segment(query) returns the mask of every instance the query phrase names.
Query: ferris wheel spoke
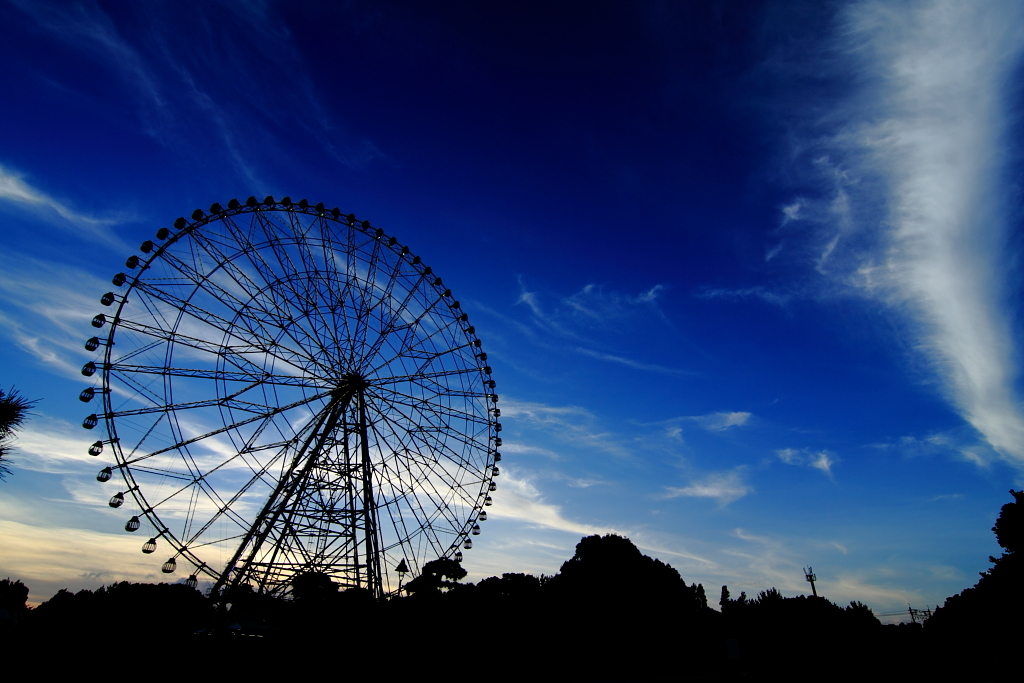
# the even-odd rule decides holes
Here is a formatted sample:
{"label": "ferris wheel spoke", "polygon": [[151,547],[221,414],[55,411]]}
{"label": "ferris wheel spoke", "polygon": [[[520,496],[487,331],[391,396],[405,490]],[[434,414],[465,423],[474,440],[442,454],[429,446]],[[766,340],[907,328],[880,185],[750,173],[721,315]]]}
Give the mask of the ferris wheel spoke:
{"label": "ferris wheel spoke", "polygon": [[[296,274],[300,272],[314,276],[298,280],[304,284],[307,298],[312,304],[316,305],[316,311],[319,316],[319,303],[324,300],[324,292],[320,290],[319,285],[322,275],[310,244],[309,232],[315,232],[321,235],[325,234],[324,227],[324,221],[322,217],[315,219],[314,223],[319,229],[313,230],[311,225],[309,231],[304,227],[295,214],[288,214],[290,228],[296,234],[296,250],[302,266],[301,271],[296,270]],[[326,326],[326,321],[321,318],[321,322]]]}
{"label": "ferris wheel spoke", "polygon": [[142,343],[139,347],[119,356],[119,360],[128,360],[135,357],[145,355],[160,348],[163,344],[163,340],[157,339],[152,341],[147,341],[146,343]]}
{"label": "ferris wheel spoke", "polygon": [[[190,302],[167,292],[160,291],[146,285],[136,285],[149,295],[168,304],[178,306],[182,312],[199,321],[229,336],[245,341],[252,342],[241,338],[239,329],[223,318],[205,310]],[[280,345],[273,339],[262,336],[252,329],[243,330],[251,335],[263,347],[261,352],[271,355],[278,353],[287,348]],[[295,354],[306,364],[316,365],[326,374],[331,374],[330,369],[319,364],[307,355]],[[294,363],[284,357],[283,362]]]}
{"label": "ferris wheel spoke", "polygon": [[154,338],[154,344],[169,342],[214,355],[218,355],[227,350],[237,353],[256,352],[263,352],[264,348],[258,345],[246,344],[236,346],[220,344],[184,334],[175,330],[154,326],[128,319],[123,318],[118,321],[120,327]]}
{"label": "ferris wheel spoke", "polygon": [[[403,489],[399,495],[392,499],[393,505],[386,506],[390,514],[392,509],[402,500],[412,512],[420,528],[429,529],[434,532],[433,521],[436,517],[436,513],[431,514],[417,493],[417,489],[423,490],[429,500],[439,500],[436,495],[432,496],[427,492],[421,481],[410,470],[410,480],[407,488]],[[439,545],[435,532],[427,536],[432,546],[439,550]],[[445,518],[445,520],[452,523],[453,519]],[[437,505],[432,505],[431,508],[435,509]]]}
{"label": "ferris wheel spoke", "polygon": [[[383,313],[383,304],[392,300],[393,292],[400,279],[401,271],[404,261],[400,254],[395,260],[382,291],[372,299],[372,304],[361,311],[361,315],[367,322],[360,327],[361,334],[360,343],[363,347],[368,342],[366,338],[370,329],[368,322],[379,307]],[[376,293],[377,284],[375,280],[375,274],[380,267],[374,262],[373,275],[368,275],[366,283],[371,292]],[[375,345],[371,345],[370,353],[363,354],[360,364],[372,356]],[[377,341],[384,337],[384,327],[381,325],[381,334]],[[364,289],[364,302],[367,302],[368,292]],[[379,255],[379,251],[375,250],[375,255]],[[390,246],[386,249],[391,250]]]}
{"label": "ferris wheel spoke", "polygon": [[[391,546],[397,545],[402,547],[410,541],[410,534],[405,520],[397,508],[397,503],[398,499],[392,492],[392,497],[388,498],[380,507],[384,507],[391,521],[391,528],[395,530],[398,538],[396,543]],[[387,474],[388,470],[386,461],[382,463],[382,473]],[[390,489],[393,493],[395,489],[389,476],[388,481]],[[397,471],[393,474],[401,483],[401,473]],[[381,489],[380,484],[377,489]],[[397,532],[401,529],[400,533]]]}
{"label": "ferris wheel spoke", "polygon": [[[417,452],[409,447],[416,445],[412,443],[407,443],[401,435],[401,427],[395,424],[386,416],[381,416],[381,421],[390,423],[390,433],[393,438],[389,440],[378,428],[377,421],[371,421],[370,426],[375,438],[378,449],[382,451],[381,444],[387,445],[389,450],[396,452],[395,444],[396,440],[400,450],[408,454]],[[410,470],[406,470],[410,472],[410,483],[401,491],[401,497],[407,497],[414,494],[413,487],[415,483]],[[421,506],[424,521],[430,518]],[[401,483],[401,472],[397,472],[399,478]],[[382,488],[378,481],[378,491]]]}
{"label": "ferris wheel spoke", "polygon": [[[297,353],[284,344],[276,343],[274,348],[285,351],[285,355],[297,356],[305,360],[315,360],[310,349],[307,349],[301,338],[294,334],[296,328],[305,333],[293,316],[290,308],[286,311],[282,311],[278,298],[267,298],[260,289],[250,293],[250,300],[245,303],[235,297],[236,311],[248,313],[237,318],[239,324],[245,332],[258,338],[275,338],[274,330],[268,328],[267,321],[275,320],[279,323],[273,327],[284,332],[292,342],[301,352]],[[239,287],[248,292],[248,288],[255,285],[237,268],[227,267],[223,269]],[[230,299],[232,295],[222,288],[217,286],[218,291],[223,293],[213,292],[221,300]],[[267,283],[271,289],[275,284],[275,280]],[[286,320],[287,326],[280,323]],[[205,284],[210,284],[208,279]]]}
{"label": "ferris wheel spoke", "polygon": [[[235,261],[231,254],[223,250],[216,240],[201,232],[192,232],[193,243],[197,245],[210,256],[223,272],[227,273],[233,282],[251,298],[255,298],[263,288],[249,276]],[[239,239],[239,229],[232,217],[225,217],[224,222],[228,227],[232,240],[231,248],[243,253],[249,246],[244,239]]]}
{"label": "ferris wheel spoke", "polygon": [[[444,391],[437,385],[428,385],[414,379],[401,383],[394,383],[390,385],[381,385],[380,388],[384,391],[394,393],[413,401],[430,402],[443,398],[447,400],[456,399],[461,399],[465,402],[470,399],[486,400],[492,395],[485,391],[455,390]],[[420,390],[413,394],[401,391],[396,387],[408,386],[408,391]],[[450,404],[446,404],[446,412]],[[462,413],[468,415],[471,413]]]}
{"label": "ferris wheel spoke", "polygon": [[[350,278],[354,278],[354,282],[359,283],[358,294],[349,293],[352,298],[353,309],[356,313],[351,338],[354,342],[365,344],[365,334],[363,322],[364,317],[369,317],[371,308],[366,304],[373,300],[384,246],[380,237],[372,238],[370,251],[365,260],[365,276],[360,278],[358,268],[360,261],[354,247],[347,252],[348,261],[346,270]],[[350,236],[355,232],[350,229]]]}
{"label": "ferris wheel spoke", "polygon": [[371,358],[378,354],[390,335],[397,333],[400,329],[404,329],[405,334],[398,348],[395,352],[395,357],[401,357],[413,347],[409,340],[416,341],[418,345],[422,345],[439,333],[447,330],[458,320],[454,317],[447,320],[444,325],[438,327],[431,333],[425,337],[417,337],[416,331],[434,310],[438,303],[443,302],[443,297],[437,297],[425,307],[423,312],[416,318],[404,326],[396,326],[391,329],[383,329],[367,358]]}
{"label": "ferris wheel spoke", "polygon": [[[260,299],[258,290],[252,291],[253,283],[236,268],[232,268],[230,260],[223,260],[224,266],[220,269],[244,292],[250,296],[249,301],[245,301],[215,281],[212,277],[217,271],[217,269],[208,273],[193,267],[183,260],[166,254],[165,261],[180,272],[193,283],[222,304],[231,306],[237,311],[247,311],[251,309],[269,318],[279,315],[279,311],[273,311],[258,305]],[[259,317],[248,315],[238,319],[245,331],[253,335],[268,334]],[[209,240],[196,240],[211,255],[223,257],[209,242]],[[261,328],[259,333],[249,323],[255,323]]]}
{"label": "ferris wheel spoke", "polygon": [[[427,429],[417,426],[410,416],[403,415],[406,425],[404,429],[413,440],[432,452],[444,452],[449,460],[459,466],[466,468],[472,468],[474,464],[452,448],[444,441],[439,438],[430,436],[433,432],[442,433],[443,427],[434,427]],[[400,428],[397,422],[389,415],[380,414],[382,417],[397,428]]]}
{"label": "ferris wheel spoke", "polygon": [[262,420],[270,421],[274,416],[285,413],[290,410],[303,406],[328,397],[331,392],[323,392],[316,395],[299,400],[287,405],[275,408],[254,416],[222,427],[175,444],[126,461],[123,465],[130,466],[144,460],[192,445],[201,441]]}
{"label": "ferris wheel spoke", "polygon": [[[217,283],[212,277],[217,271],[216,269],[209,272],[205,272],[168,252],[164,254],[164,262],[182,274],[186,279],[223,303],[232,305],[237,310],[246,308],[249,304],[234,293]],[[243,282],[235,278],[231,268],[226,265],[221,268],[251,299],[256,293],[249,290]],[[223,255],[206,247],[213,257],[223,259],[220,263],[229,264],[230,260],[224,259]],[[207,246],[208,240],[197,239],[196,242],[202,246]],[[269,314],[269,311],[262,311]]]}
{"label": "ferris wheel spoke", "polygon": [[[243,304],[239,301],[239,311],[251,307],[264,315],[269,319],[289,319],[293,318],[291,309],[282,310],[280,298],[276,297],[267,297],[265,293],[267,289],[273,287],[278,278],[253,249],[244,247],[239,238],[239,229],[233,220],[230,223],[241,253],[245,254],[265,282],[262,287],[254,281],[230,259],[225,257],[211,240],[197,236],[197,242],[201,244],[207,252],[221,259],[223,270],[235,284],[249,295],[251,303]],[[255,317],[248,316],[252,322],[263,323]]]}
{"label": "ferris wheel spoke", "polygon": [[[430,397],[416,396],[385,387],[380,387],[388,396],[381,395],[374,392],[373,395],[384,405],[400,404],[407,406],[425,417],[428,413],[435,416],[441,416],[442,410],[430,402]],[[457,409],[447,404],[443,409],[443,414],[447,416],[452,416],[470,422],[486,425],[491,422],[488,417]]]}
{"label": "ferris wheel spoke", "polygon": [[[296,289],[289,285],[291,279],[297,279],[306,282],[312,278],[300,277],[296,274],[291,278],[282,279],[254,248],[242,251],[266,282],[266,286],[253,295],[253,303],[265,298],[261,293],[276,286],[287,287],[292,294],[292,299],[283,299],[275,296],[266,300],[271,305],[258,309],[269,317],[276,317],[280,322],[279,327],[302,352],[303,357],[316,361],[319,360],[322,366],[329,367],[334,364],[330,362],[322,363],[322,359],[315,359],[316,349],[307,348],[302,338],[316,338],[315,330],[306,331],[298,322],[303,316],[297,316],[291,300],[302,298]],[[317,311],[316,302],[307,296],[307,305],[301,313],[308,314]],[[296,330],[301,331],[301,335],[295,335]],[[310,293],[307,287],[306,294]]]}
{"label": "ferris wheel spoke", "polygon": [[[325,301],[333,301],[334,297],[331,292],[343,292],[350,286],[346,276],[343,286],[339,273],[339,264],[333,236],[324,219],[321,231],[322,238],[320,244],[324,265],[324,277],[326,281],[328,290],[324,297]],[[331,320],[327,327],[336,349],[344,349],[349,344],[343,343],[342,339],[350,339],[351,335],[338,336],[337,331],[340,327],[338,323],[338,306],[335,300],[334,305],[329,307],[331,314]],[[347,316],[341,317],[347,331]],[[350,366],[352,365],[351,355],[347,359]],[[343,301],[346,294],[342,294],[339,298]],[[348,227],[346,231],[354,228]]]}
{"label": "ferris wheel spoke", "polygon": [[[403,326],[398,322],[401,321],[411,302],[415,300],[418,288],[426,282],[427,275],[421,272],[418,276],[415,284],[411,286],[403,299],[389,317],[388,321],[382,326],[379,337],[379,342],[398,331]],[[407,324],[406,327],[412,327],[422,319],[423,313],[413,321]],[[375,347],[374,351],[379,350]]]}
{"label": "ferris wheel spoke", "polygon": [[266,373],[258,374],[250,372],[231,372],[218,369],[196,369],[156,366],[129,365],[120,363],[96,363],[97,370],[107,370],[129,376],[136,374],[165,376],[169,377],[209,379],[227,382],[250,382],[250,388],[264,384],[270,385],[307,387],[317,389],[325,388],[313,382],[309,378]]}
{"label": "ferris wheel spoke", "polygon": [[[408,492],[424,516],[425,528],[432,529],[433,521],[438,514],[449,522],[453,528],[458,526],[457,518],[451,510],[443,496],[437,491],[432,480],[421,468],[421,476],[417,478],[410,467],[409,472],[411,481]],[[423,489],[434,503],[435,515],[428,513],[417,493],[417,488]],[[375,424],[371,422],[371,427],[377,439],[381,442],[381,436],[377,429]],[[429,482],[434,493],[432,497],[425,489],[423,481]],[[437,505],[438,501],[443,506],[443,510]]]}
{"label": "ferris wheel spoke", "polygon": [[[434,529],[434,520],[439,519],[443,520],[454,533],[458,533],[460,516],[452,509],[444,492],[438,489],[438,483],[445,484],[449,487],[460,487],[459,482],[445,481],[443,477],[438,477],[436,469],[430,472],[421,472],[421,476],[414,478],[414,495],[418,498],[417,489],[422,490],[431,502],[435,511],[434,516],[429,519],[430,528]],[[426,490],[429,483],[430,491]],[[438,479],[443,479],[439,483]]]}
{"label": "ferris wheel spoke", "polygon": [[[278,226],[271,221],[266,213],[257,212],[253,214],[253,222],[262,229],[269,251],[275,258],[283,275],[279,280],[297,301],[310,305],[315,303],[309,295],[308,282],[302,275],[302,271],[297,268],[285,249],[284,244],[279,237],[280,231]],[[304,235],[300,231],[295,231],[293,236],[288,237],[288,241],[294,243],[297,249],[301,251],[300,242],[304,241]],[[278,273],[278,270],[261,260],[271,272]],[[301,283],[303,291],[296,287],[295,283]]]}
{"label": "ferris wheel spoke", "polygon": [[272,465],[278,463],[283,455],[283,451],[280,456],[272,460],[238,489],[234,495],[221,505],[211,517],[199,530],[195,532],[189,540],[190,543],[202,537],[224,516],[233,517],[236,524],[243,529],[243,532],[234,538],[240,538],[245,535],[245,531],[253,522],[242,519],[233,513],[233,506],[258,482],[267,483],[265,478]]}
{"label": "ferris wheel spoke", "polygon": [[[179,473],[164,471],[164,476],[169,476],[173,478],[186,479],[189,483],[166,495],[165,498],[153,504],[154,508],[173,499],[185,491],[201,485],[214,475],[233,464],[236,460],[241,459],[241,454],[235,454],[214,467],[204,472],[197,472]],[[255,476],[250,478],[248,483],[242,486],[238,494],[239,496],[265,475],[267,471],[283,454],[271,459]],[[238,498],[233,498],[230,502],[234,502]]]}
{"label": "ferris wheel spoke", "polygon": [[238,410],[262,415],[268,406],[240,401],[229,398],[219,398],[206,400],[135,409],[116,411],[105,414],[109,418],[121,418],[158,413],[173,413],[186,410],[193,410],[202,408],[223,406],[233,408]]}
{"label": "ferris wheel spoke", "polygon": [[435,372],[428,372],[416,374],[412,374],[388,376],[382,377],[372,376],[372,382],[375,386],[409,382],[415,379],[428,379],[478,374],[482,369],[475,367],[469,367],[447,370],[439,370]]}
{"label": "ferris wheel spoke", "polygon": [[[344,250],[345,260],[345,288],[340,292],[339,299],[352,313],[343,317],[348,351],[348,365],[354,367],[356,364],[356,347],[365,346],[365,319],[369,314],[369,307],[366,302],[372,300],[377,272],[377,265],[381,250],[380,240],[368,238],[366,244],[354,244],[360,231],[353,225],[349,225],[347,230],[349,241]],[[362,260],[366,260],[366,270],[360,274],[358,266]]]}
{"label": "ferris wheel spoke", "polygon": [[[237,327],[224,318],[206,310],[188,300],[182,298],[169,292],[154,287],[148,283],[137,282],[134,287],[146,295],[165,304],[176,307],[183,313],[227,335],[238,338]],[[272,338],[264,337],[252,330],[245,330],[255,339],[268,346],[274,346],[275,342]]]}
{"label": "ferris wheel spoke", "polygon": [[[471,341],[464,344],[441,350],[437,350],[432,352],[422,351],[417,351],[410,347],[404,348],[400,354],[396,352],[396,358],[403,358],[422,362],[417,366],[414,374],[420,374],[427,371],[430,365],[436,361],[461,350],[475,347]],[[372,375],[377,373],[380,369],[390,364],[392,360],[386,360],[376,367],[373,368],[368,374]]]}
{"label": "ferris wheel spoke", "polygon": [[[450,456],[449,460],[453,462],[456,466],[468,471],[472,466],[470,463],[458,457],[454,451],[449,450],[454,458]],[[397,430],[401,428],[401,427],[392,421],[389,416],[378,413],[384,421],[388,423],[392,428],[392,432],[397,436]],[[447,473],[443,466],[436,471],[442,472],[446,475]],[[436,444],[429,450],[436,452]],[[371,422],[372,425],[377,423]],[[377,431],[375,426],[374,431]]]}
{"label": "ferris wheel spoke", "polygon": [[[137,401],[141,401],[155,406],[164,404],[165,398],[162,393],[158,393],[151,387],[139,381],[139,379],[132,375],[114,375],[115,378],[119,379],[126,384],[128,389],[131,389],[134,393],[131,397]],[[96,365],[97,369],[101,369],[107,365],[98,363]],[[107,381],[109,382],[111,378],[108,374]]]}

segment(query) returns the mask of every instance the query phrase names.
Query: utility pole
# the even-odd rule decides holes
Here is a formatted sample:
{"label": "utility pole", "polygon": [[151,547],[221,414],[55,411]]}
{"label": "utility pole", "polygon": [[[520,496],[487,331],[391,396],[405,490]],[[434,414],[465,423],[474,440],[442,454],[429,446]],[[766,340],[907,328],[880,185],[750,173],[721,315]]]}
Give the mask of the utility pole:
{"label": "utility pole", "polygon": [[912,623],[917,624],[919,623],[923,625],[924,622],[932,616],[932,611],[930,608],[920,609],[915,609],[908,602],[908,611],[912,620]]}
{"label": "utility pole", "polygon": [[818,598],[815,586],[816,576],[813,572],[813,567],[808,567],[804,569],[805,577],[806,581],[810,582],[812,588],[812,592],[814,597]]}

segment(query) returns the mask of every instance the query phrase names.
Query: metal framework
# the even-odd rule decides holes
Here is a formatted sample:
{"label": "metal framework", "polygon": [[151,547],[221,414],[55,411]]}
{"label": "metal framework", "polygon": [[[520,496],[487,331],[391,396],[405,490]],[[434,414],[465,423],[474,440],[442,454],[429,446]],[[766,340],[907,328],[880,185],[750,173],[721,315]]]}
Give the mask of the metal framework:
{"label": "metal framework", "polygon": [[405,572],[418,573],[424,562],[440,557],[459,558],[480,529],[499,471],[500,423],[495,384],[474,328],[442,280],[395,238],[337,209],[269,197],[212,206],[157,232],[112,280],[117,289],[100,298],[109,311],[95,316],[92,325],[103,331],[85,344],[101,357],[84,365],[82,374],[99,381],[79,394],[85,403],[101,397],[102,408],[82,422],[88,430],[103,425],[107,435],[89,448],[90,455],[111,454],[113,462],[96,476],[103,483],[119,471],[126,487],[111,497],[109,506],[132,508],[126,531],[151,530],[142,552],[150,554],[165,544],[171,555],[161,568],[171,574],[182,560],[193,567],[188,583],[204,575],[216,593],[243,583],[268,594],[287,594],[295,575],[322,572],[343,587],[366,587],[379,598],[396,591]]}
{"label": "metal framework", "polygon": [[816,590],[815,583],[817,578],[813,571],[813,567],[804,568],[805,580],[811,584],[814,597],[818,597]]}

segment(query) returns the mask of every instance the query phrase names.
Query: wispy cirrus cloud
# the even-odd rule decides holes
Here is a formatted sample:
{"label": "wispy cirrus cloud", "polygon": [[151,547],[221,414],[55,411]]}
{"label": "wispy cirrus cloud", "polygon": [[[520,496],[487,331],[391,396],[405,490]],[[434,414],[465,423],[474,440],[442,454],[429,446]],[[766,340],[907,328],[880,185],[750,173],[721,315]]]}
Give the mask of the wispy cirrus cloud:
{"label": "wispy cirrus cloud", "polygon": [[[782,307],[787,306],[794,297],[794,293],[778,291],[764,286],[757,285],[751,287],[731,289],[727,288],[703,288],[694,293],[697,298],[710,300],[714,299],[738,301],[743,300],[758,299],[768,303]],[[780,248],[774,247],[767,252],[772,255],[767,261],[779,254]]]}
{"label": "wispy cirrus cloud", "polygon": [[827,450],[814,451],[807,449],[799,449],[785,448],[776,451],[776,456],[784,463],[789,465],[810,467],[820,471],[830,478],[833,477],[832,467],[840,461],[836,455]]}
{"label": "wispy cirrus cloud", "polygon": [[149,558],[139,552],[140,540],[126,533],[103,533],[87,529],[34,525],[0,518],[0,534],[4,540],[4,553],[0,565],[0,572],[22,579],[31,590],[29,601],[35,605],[49,598],[59,590],[65,588],[75,591],[82,589],[94,589],[100,584],[108,584],[123,580],[156,583],[167,578],[160,573],[158,564],[144,561]]}
{"label": "wispy cirrus cloud", "polygon": [[[1014,1],[963,3],[950,0],[923,0],[896,5],[870,1],[851,3],[840,11],[830,59],[856,85],[849,97],[834,100],[827,111],[804,104],[797,155],[809,160],[803,180],[829,188],[816,198],[803,195],[784,207],[782,223],[803,246],[791,252],[820,275],[822,284],[875,299],[903,318],[917,348],[942,382],[944,393],[964,418],[1007,460],[1024,468],[1024,414],[1014,389],[1019,357],[1012,324],[1015,314],[1009,276],[1015,256],[1010,247],[1008,154],[1017,153],[1010,133],[1012,84],[1024,47],[1024,6]],[[806,65],[791,67],[806,75]]]}
{"label": "wispy cirrus cloud", "polygon": [[659,303],[667,287],[659,284],[635,295],[621,292],[596,284],[588,284],[569,296],[545,296],[538,292],[529,290],[521,277],[519,277],[520,294],[517,304],[524,304],[530,309],[535,322],[551,331],[575,337],[583,329],[600,328],[612,322],[644,316],[651,316],[662,321],[666,320]]}
{"label": "wispy cirrus cloud", "polygon": [[8,252],[0,254],[0,316],[0,331],[43,365],[64,376],[81,378],[79,371],[88,356],[83,347],[84,342],[90,335],[88,321],[100,309],[99,296],[109,287],[109,283],[81,270]]}
{"label": "wispy cirrus cloud", "polygon": [[702,415],[677,417],[650,424],[664,428],[666,437],[682,440],[685,424],[695,424],[705,430],[715,432],[723,432],[732,428],[741,427],[747,424],[753,414],[740,411],[730,412],[719,411]]}
{"label": "wispy cirrus cloud", "polygon": [[0,164],[0,201],[12,206],[33,211],[51,219],[58,227],[84,229],[92,236],[109,245],[123,249],[127,249],[126,245],[111,231],[110,227],[120,221],[107,218],[97,218],[75,210],[71,207],[28,183],[25,179],[25,175]]}
{"label": "wispy cirrus cloud", "polygon": [[540,403],[509,400],[502,401],[503,419],[507,418],[521,423],[523,427],[534,429],[565,442],[598,450],[620,457],[628,457],[632,454],[616,434],[600,427],[597,418],[590,411],[578,406],[552,406]]}
{"label": "wispy cirrus cloud", "polygon": [[832,466],[838,462],[837,458],[829,453],[828,451],[821,451],[807,464],[811,467],[817,469],[831,478],[832,476]]}
{"label": "wispy cirrus cloud", "polygon": [[692,497],[703,498],[710,498],[716,500],[720,506],[724,506],[753,492],[753,488],[745,482],[742,467],[729,471],[710,474],[702,479],[695,480],[685,487],[666,487],[662,498]]}
{"label": "wispy cirrus cloud", "polygon": [[630,295],[610,290],[596,284],[588,284],[576,293],[562,299],[561,304],[575,314],[595,321],[602,322],[624,316],[634,311],[639,306],[650,307],[655,310],[660,296],[666,289],[664,285],[656,285],[636,295]]}
{"label": "wispy cirrus cloud", "polygon": [[745,425],[751,417],[751,412],[717,412],[691,418],[696,421],[707,430],[714,431],[723,431],[733,427],[737,427]]}
{"label": "wispy cirrus cloud", "polygon": [[[288,156],[272,153],[286,146],[294,134],[314,143],[337,162],[349,168],[361,168],[375,160],[390,161],[372,141],[349,133],[323,103],[321,93],[324,85],[313,82],[294,35],[269,4],[195,3],[185,13],[176,7],[152,3],[136,6],[132,12],[109,12],[95,3],[70,4],[46,1],[12,0],[45,34],[68,45],[101,66],[133,92],[141,132],[167,146],[192,152],[200,145],[209,156],[211,143],[230,161],[239,177],[257,189],[270,190],[260,176],[266,166]],[[179,35],[186,30],[192,37],[189,50],[181,50]],[[224,32],[224,25],[232,25],[236,30]]]}
{"label": "wispy cirrus cloud", "polygon": [[552,450],[538,446],[516,442],[505,442],[502,447],[502,451],[506,453],[522,454],[526,455],[533,454],[541,455],[553,459],[559,459],[560,455]]}
{"label": "wispy cirrus cloud", "polygon": [[617,533],[624,533],[607,527],[602,527],[566,519],[559,506],[546,502],[542,494],[531,481],[529,477],[517,477],[515,469],[507,470],[508,476],[502,476],[501,495],[494,498],[493,512],[496,518],[507,517],[527,522],[531,525],[575,534],[586,535]]}
{"label": "wispy cirrus cloud", "polygon": [[582,347],[577,347],[575,350],[579,353],[594,358],[626,366],[635,369],[670,375],[692,375],[693,373],[688,371],[666,367],[660,365],[640,362],[626,357],[605,353]]}
{"label": "wispy cirrus cloud", "polygon": [[[806,539],[793,539],[753,533],[738,527],[731,534],[743,544],[725,550],[724,554],[729,557],[732,571],[747,581],[752,577],[758,577],[755,585],[774,586],[786,593],[797,594],[809,594],[809,586],[804,580],[803,567],[807,565],[807,556],[811,554],[820,556],[823,548],[831,548],[843,555],[844,559],[835,568],[815,562],[818,589],[840,604],[852,600],[865,601],[878,611],[900,609],[909,602],[921,603],[921,593],[892,585],[893,568],[882,566],[871,566],[849,569],[845,567],[850,552],[841,542]],[[896,571],[907,572],[906,567]]]}
{"label": "wispy cirrus cloud", "polygon": [[671,326],[661,307],[661,299],[667,288],[662,284],[655,285],[637,294],[629,294],[613,290],[597,284],[589,284],[567,296],[552,295],[530,290],[520,275],[519,280],[520,293],[515,305],[525,307],[529,312],[526,324],[518,323],[522,330],[536,341],[547,335],[564,347],[565,340],[573,343],[567,348],[580,355],[642,371],[668,375],[693,375],[693,372],[636,359],[630,352],[608,352],[607,347],[620,345],[623,332],[635,329],[636,324],[654,324],[660,329]]}

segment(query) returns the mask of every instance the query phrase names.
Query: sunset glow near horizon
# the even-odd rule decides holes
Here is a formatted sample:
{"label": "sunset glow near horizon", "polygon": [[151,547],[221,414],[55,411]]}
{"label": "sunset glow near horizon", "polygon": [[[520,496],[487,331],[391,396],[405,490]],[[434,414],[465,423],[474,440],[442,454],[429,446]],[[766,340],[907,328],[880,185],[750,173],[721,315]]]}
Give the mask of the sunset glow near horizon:
{"label": "sunset glow near horizon", "polygon": [[555,573],[583,534],[621,533],[716,599],[725,583],[734,597],[776,587],[786,596],[811,592],[801,568],[813,565],[819,594],[840,604],[859,599],[879,613],[934,606],[973,583],[999,549],[989,528],[1024,476],[1024,411],[1021,403],[1020,60],[1024,39],[1024,7],[1015,2],[691,3],[376,2],[330,3],[80,3],[10,0],[0,4],[5,97],[0,104],[0,331],[4,336],[2,386],[39,401],[12,454],[12,473],[0,486],[0,576],[25,581],[36,604],[61,589],[94,588],[113,581],[164,581],[159,558],[138,551],[145,538],[124,532],[125,514],[105,505],[113,489],[94,480],[100,459],[89,457],[80,367],[93,356],[83,348],[112,276],[160,228],[215,202],[289,195],[350,212],[397,237],[450,285],[483,340],[501,396],[504,459],[494,506],[464,563],[471,581],[502,572]]}

